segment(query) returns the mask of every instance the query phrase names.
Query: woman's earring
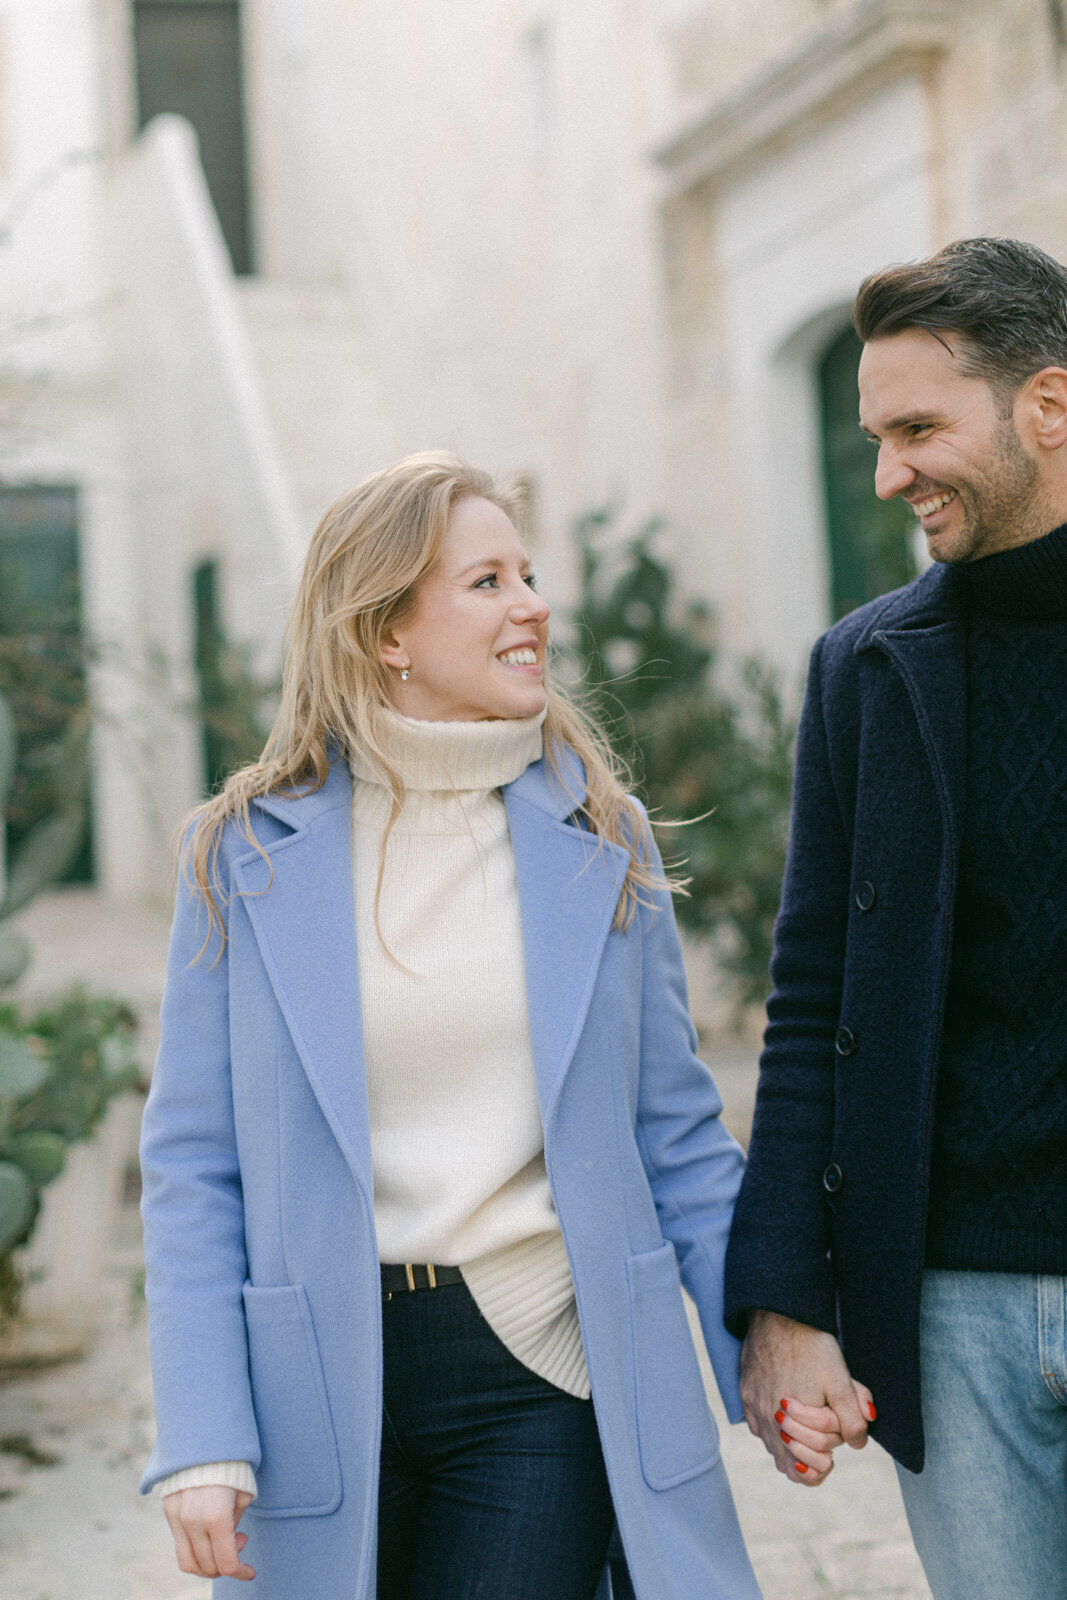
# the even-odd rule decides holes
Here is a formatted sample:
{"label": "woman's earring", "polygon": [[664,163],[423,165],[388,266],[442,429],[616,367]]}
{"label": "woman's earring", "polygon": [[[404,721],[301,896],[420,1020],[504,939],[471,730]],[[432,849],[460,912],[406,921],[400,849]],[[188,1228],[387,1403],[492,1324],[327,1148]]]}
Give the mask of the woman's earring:
{"label": "woman's earring", "polygon": [[410,674],[410,669],[406,666],[402,669],[400,674],[402,681],[408,681]]}

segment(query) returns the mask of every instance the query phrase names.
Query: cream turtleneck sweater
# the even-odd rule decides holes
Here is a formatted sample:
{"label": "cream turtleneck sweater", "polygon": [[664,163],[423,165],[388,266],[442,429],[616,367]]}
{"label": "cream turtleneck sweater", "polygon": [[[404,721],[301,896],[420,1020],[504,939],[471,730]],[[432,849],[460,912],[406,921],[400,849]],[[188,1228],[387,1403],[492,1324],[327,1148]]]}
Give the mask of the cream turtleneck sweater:
{"label": "cream turtleneck sweater", "polygon": [[387,843],[377,930],[373,909],[382,847],[393,801],[362,753],[353,754],[353,854],[356,925],[379,1250],[382,1261],[458,1265],[483,1314],[504,1343],[528,1367],[571,1394],[587,1398],[589,1388],[570,1272],[547,1177],[528,1023],[521,925],[514,863],[501,789],[541,756],[543,715],[531,719],[426,723],[387,713],[383,721],[384,748],[405,783],[405,802]]}
{"label": "cream turtleneck sweater", "polygon": [[[531,719],[427,723],[386,712],[382,720],[383,745],[405,784],[405,801],[387,843],[377,927],[374,907],[382,849],[393,799],[362,752],[353,752],[353,875],[364,1049],[375,1183],[375,1219],[381,1260],[458,1265],[481,1312],[505,1345],[530,1369],[575,1397],[588,1398],[590,1390],[570,1271],[549,1186],[529,1034],[521,926],[514,863],[501,789],[541,756],[543,715]],[[230,1462],[191,1468],[164,1481],[161,1491],[221,1483],[255,1492],[250,1465]]]}

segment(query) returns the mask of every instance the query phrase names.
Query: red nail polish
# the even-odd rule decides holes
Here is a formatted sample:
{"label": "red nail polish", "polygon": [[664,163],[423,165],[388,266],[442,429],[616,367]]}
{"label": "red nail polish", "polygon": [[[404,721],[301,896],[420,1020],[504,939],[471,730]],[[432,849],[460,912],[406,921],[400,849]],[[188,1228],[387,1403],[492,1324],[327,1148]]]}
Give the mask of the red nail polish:
{"label": "red nail polish", "polygon": [[784,1398],[780,1398],[779,1405],[782,1411],[787,1411],[789,1403],[788,1399]]}
{"label": "red nail polish", "polygon": [[793,1442],[790,1436],[783,1431],[780,1430],[780,1437],[782,1441],[788,1444]]}
{"label": "red nail polish", "polygon": [[780,1410],[774,1414],[774,1419],[777,1423],[782,1424],[786,1420],[784,1411]]}
{"label": "red nail polish", "polygon": [[808,1466],[804,1463],[800,1462],[796,1462],[795,1464],[797,1472],[802,1474],[806,1474],[808,1470]]}
{"label": "red nail polish", "polygon": [[873,1402],[867,1402],[867,1409],[870,1420],[873,1421],[877,1419],[877,1411]]}

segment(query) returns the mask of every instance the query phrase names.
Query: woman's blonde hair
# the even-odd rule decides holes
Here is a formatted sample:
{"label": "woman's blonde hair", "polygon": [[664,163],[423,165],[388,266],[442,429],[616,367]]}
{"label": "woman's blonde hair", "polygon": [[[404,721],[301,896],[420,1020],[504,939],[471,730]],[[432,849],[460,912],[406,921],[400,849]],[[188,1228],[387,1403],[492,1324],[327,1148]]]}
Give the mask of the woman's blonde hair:
{"label": "woman's blonde hair", "polygon": [[[252,845],[261,849],[251,827],[249,803],[269,793],[308,794],[325,784],[332,753],[360,748],[392,793],[394,823],[405,798],[402,778],[390,762],[380,735],[380,713],[390,702],[390,673],[379,652],[385,632],[411,614],[420,583],[438,560],[451,508],[467,497],[485,498],[519,521],[520,496],[496,485],[489,475],[446,451],[413,454],[366,478],[330,506],[312,536],[288,622],[280,706],[260,760],[233,772],[219,793],[197,808],[186,867],[209,912],[206,948],[215,932],[225,944],[225,926],[219,902],[225,898],[216,874],[218,848],[227,822],[236,817]],[[576,807],[593,834],[627,850],[629,865],[616,914],[616,926],[628,927],[645,890],[662,889],[669,882],[655,865],[648,820],[626,793],[627,772],[592,719],[546,678],[545,754],[553,773],[564,783],[562,755],[572,751],[584,765],[588,793]]]}

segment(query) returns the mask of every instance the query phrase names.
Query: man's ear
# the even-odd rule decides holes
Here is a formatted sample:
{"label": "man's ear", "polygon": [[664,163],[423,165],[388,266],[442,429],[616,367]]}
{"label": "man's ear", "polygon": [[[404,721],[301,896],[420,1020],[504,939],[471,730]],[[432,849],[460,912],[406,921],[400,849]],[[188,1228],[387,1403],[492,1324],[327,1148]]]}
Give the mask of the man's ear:
{"label": "man's ear", "polygon": [[1060,367],[1048,367],[1036,374],[1028,382],[1021,397],[1028,412],[1035,443],[1046,450],[1057,450],[1067,444],[1067,370]]}

